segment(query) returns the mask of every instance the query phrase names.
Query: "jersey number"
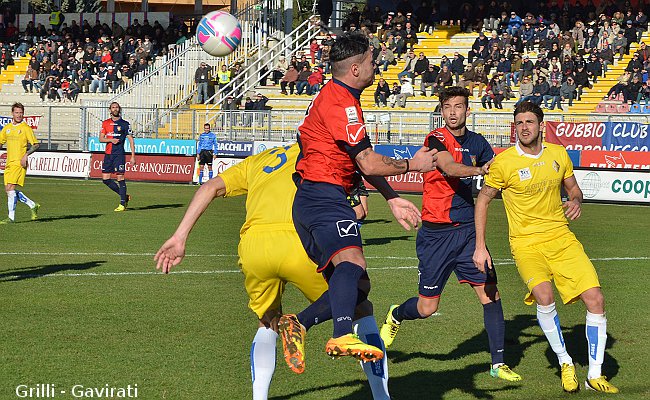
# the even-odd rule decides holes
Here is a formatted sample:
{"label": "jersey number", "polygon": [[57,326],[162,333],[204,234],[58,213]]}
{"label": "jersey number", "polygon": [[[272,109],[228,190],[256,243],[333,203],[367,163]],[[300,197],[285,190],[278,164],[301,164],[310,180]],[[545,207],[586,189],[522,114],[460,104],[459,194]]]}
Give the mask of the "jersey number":
{"label": "jersey number", "polygon": [[278,165],[272,166],[268,166],[268,165],[263,167],[263,172],[269,174],[277,170],[283,166],[287,161],[286,151],[291,147],[289,146],[283,146],[285,147],[280,147],[272,150],[269,154],[275,154],[279,161]]}

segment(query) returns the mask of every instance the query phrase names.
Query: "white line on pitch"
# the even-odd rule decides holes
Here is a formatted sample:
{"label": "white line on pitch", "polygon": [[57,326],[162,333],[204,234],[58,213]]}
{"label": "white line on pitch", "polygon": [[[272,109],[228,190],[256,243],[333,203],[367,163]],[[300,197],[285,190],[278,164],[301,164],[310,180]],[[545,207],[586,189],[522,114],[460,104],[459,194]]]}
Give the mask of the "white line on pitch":
{"label": "white line on pitch", "polygon": [[[156,271],[142,271],[124,272],[96,272],[74,273],[35,274],[24,274],[4,276],[2,280],[5,280],[44,277],[82,277],[87,276],[91,277],[96,276],[134,276],[157,275],[161,275],[161,273]],[[171,271],[170,274],[175,275],[212,275],[238,273],[242,271],[238,270],[219,270],[199,271],[181,270]],[[592,258],[591,261],[609,261],[642,260],[648,260],[650,257],[609,257],[607,258]],[[389,266],[387,267],[370,267],[371,271],[380,270],[390,270],[417,269],[417,266]],[[495,265],[515,265],[513,260],[504,259],[499,261],[494,260]]]}

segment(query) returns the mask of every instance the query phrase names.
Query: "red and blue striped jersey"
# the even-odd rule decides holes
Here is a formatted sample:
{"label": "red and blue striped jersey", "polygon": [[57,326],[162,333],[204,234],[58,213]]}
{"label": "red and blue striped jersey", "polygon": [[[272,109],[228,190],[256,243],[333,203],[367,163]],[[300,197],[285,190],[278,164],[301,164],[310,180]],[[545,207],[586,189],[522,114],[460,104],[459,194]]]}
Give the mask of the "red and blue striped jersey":
{"label": "red and blue striped jersey", "polygon": [[[472,195],[472,178],[459,178],[447,176],[438,169],[424,174],[423,200],[422,211],[422,219],[432,223],[468,223],[474,221],[474,203]],[[463,136],[455,137],[445,126],[431,132],[425,139],[425,146],[441,149],[443,148],[450,152],[455,162],[470,166],[482,166],[494,157],[494,150],[483,136],[474,132],[467,130]]]}
{"label": "red and blue striped jersey", "polygon": [[111,118],[102,121],[101,133],[105,134],[107,138],[111,139],[116,138],[120,140],[116,145],[110,142],[106,143],[106,147],[105,154],[125,154],[124,146],[128,135],[133,135],[130,127],[130,123],[121,118],[115,121]]}
{"label": "red and blue striped jersey", "polygon": [[348,193],[353,187],[357,165],[348,150],[354,147],[357,151],[362,147],[372,147],[366,137],[366,128],[359,100],[361,91],[350,87],[337,80],[333,79],[322,88],[312,101],[302,122],[298,127],[298,140],[301,150],[296,167],[296,171],[302,179],[318,182],[325,182],[340,186]]}

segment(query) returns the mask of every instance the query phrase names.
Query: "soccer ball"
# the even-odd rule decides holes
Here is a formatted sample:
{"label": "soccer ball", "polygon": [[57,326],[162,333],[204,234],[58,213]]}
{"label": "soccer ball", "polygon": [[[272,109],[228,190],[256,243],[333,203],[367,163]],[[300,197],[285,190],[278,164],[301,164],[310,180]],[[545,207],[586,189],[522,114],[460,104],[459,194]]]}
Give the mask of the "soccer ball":
{"label": "soccer ball", "polygon": [[233,52],[240,43],[242,34],[241,26],[237,18],[226,12],[222,11],[214,11],[207,14],[201,19],[197,28],[197,39],[203,50],[209,54],[216,57],[223,57]]}

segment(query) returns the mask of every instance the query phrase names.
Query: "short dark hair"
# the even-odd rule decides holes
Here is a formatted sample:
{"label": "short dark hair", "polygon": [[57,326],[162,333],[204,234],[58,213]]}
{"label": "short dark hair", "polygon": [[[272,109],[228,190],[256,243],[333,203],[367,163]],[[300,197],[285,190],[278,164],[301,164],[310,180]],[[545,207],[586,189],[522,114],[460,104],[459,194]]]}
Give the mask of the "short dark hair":
{"label": "short dark hair", "polygon": [[464,97],[466,109],[468,107],[469,103],[470,92],[467,88],[458,86],[451,86],[442,90],[439,95],[439,100],[441,106],[451,98],[456,97]]}
{"label": "short dark hair", "polygon": [[19,102],[16,102],[12,104],[11,111],[13,112],[15,108],[21,109],[24,113],[24,106],[23,104]]}
{"label": "short dark hair", "polygon": [[338,71],[337,64],[352,57],[363,55],[369,50],[369,40],[362,32],[350,32],[338,36],[330,52],[330,61],[332,65],[333,75],[340,75],[342,71]]}
{"label": "short dark hair", "polygon": [[204,129],[206,127],[210,128],[212,126],[208,123],[204,123]]}
{"label": "short dark hair", "polygon": [[525,101],[518,104],[514,111],[514,117],[521,113],[531,112],[531,113],[535,114],[539,123],[543,122],[544,116],[543,110],[536,104],[530,101]]}

